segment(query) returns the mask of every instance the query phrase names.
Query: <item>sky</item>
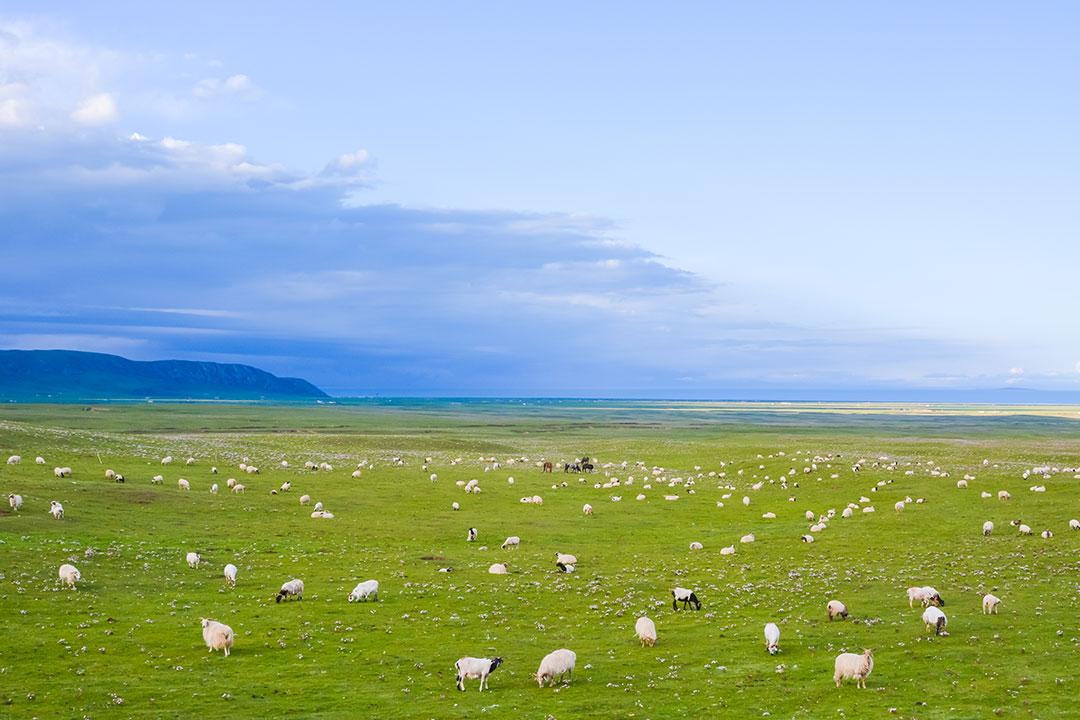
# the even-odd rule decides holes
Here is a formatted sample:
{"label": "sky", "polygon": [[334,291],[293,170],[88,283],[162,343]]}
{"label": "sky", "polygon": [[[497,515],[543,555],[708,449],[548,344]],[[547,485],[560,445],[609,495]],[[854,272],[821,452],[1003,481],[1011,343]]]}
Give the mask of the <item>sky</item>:
{"label": "sky", "polygon": [[56,3],[7,1],[0,15],[0,348],[64,348],[116,353],[136,359],[174,358],[242,362],[314,382],[334,394],[721,396],[732,390],[872,392],[910,388],[1080,390],[1080,132],[1080,11],[1071,3],[677,3],[324,3],[298,14],[293,3]]}

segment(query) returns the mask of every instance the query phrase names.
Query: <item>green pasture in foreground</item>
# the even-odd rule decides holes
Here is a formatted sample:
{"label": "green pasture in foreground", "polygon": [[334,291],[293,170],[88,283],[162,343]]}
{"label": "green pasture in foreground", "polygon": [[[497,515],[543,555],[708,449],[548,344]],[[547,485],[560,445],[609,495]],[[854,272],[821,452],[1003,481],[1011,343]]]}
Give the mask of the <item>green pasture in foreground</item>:
{"label": "green pasture in foreground", "polygon": [[[643,403],[431,403],[315,407],[182,405],[12,406],[0,408],[0,455],[22,454],[20,465],[0,465],[0,492],[22,494],[23,510],[0,512],[0,718],[366,717],[379,718],[991,718],[1080,718],[1080,532],[1069,531],[1068,519],[1080,516],[1080,482],[1063,469],[1048,480],[1021,478],[1032,465],[1080,468],[1080,423],[1063,417],[964,414],[783,412]],[[904,589],[912,585],[934,585],[945,597],[949,637],[933,637],[908,605]],[[866,690],[831,683],[834,655],[873,647],[876,665]],[[486,692],[455,690],[453,662],[462,655],[504,657]],[[564,646],[577,652],[578,664],[572,684],[539,690],[533,677],[542,655]],[[232,657],[205,651],[198,622],[202,616],[228,623],[238,633]],[[536,459],[568,460],[583,453],[616,466],[588,476],[540,473]],[[813,544],[803,544],[806,510],[838,513]],[[634,619],[645,612],[658,624],[658,646],[642,649],[633,634]],[[380,602],[348,604],[345,597],[357,582],[371,578],[381,583]],[[705,606],[700,612],[671,610],[673,586],[694,587]],[[697,478],[693,494],[646,477],[635,461],[664,468],[663,478]],[[294,576],[306,582],[304,601],[274,604],[277,587]],[[77,591],[61,589],[56,568],[72,561],[84,575]],[[781,627],[781,654],[766,654],[761,629],[770,620]],[[335,519],[315,520],[298,501],[302,493],[324,503]],[[829,623],[823,608],[832,597],[849,604],[850,620]],[[839,512],[865,494],[877,512],[841,520]],[[558,574],[553,563],[556,550],[579,556],[576,574]],[[989,590],[1003,599],[1000,616],[982,616],[979,598]],[[229,561],[240,567],[237,588],[225,587],[220,570]],[[201,551],[205,564],[194,571],[183,562],[187,550]],[[483,493],[466,495],[454,482],[478,478]],[[67,517],[57,522],[46,513],[51,499],[62,501]],[[332,462],[332,472],[304,471],[305,460]],[[595,490],[606,474],[633,485]],[[892,505],[907,496],[926,499],[897,514]],[[245,455],[262,471],[253,477],[237,470]],[[519,551],[498,549],[508,534],[522,537]],[[1033,526],[1033,537],[1017,537],[1012,518]],[[224,490],[230,476],[248,486],[243,496]],[[509,562],[509,576],[488,575],[490,563]],[[840,455],[804,474],[813,456]],[[106,467],[125,474],[124,485],[105,480]],[[349,473],[364,459],[375,464],[355,480]],[[72,466],[72,478],[55,479],[53,466]],[[502,467],[486,471],[480,456],[499,458]],[[1011,502],[979,496],[1009,489]],[[980,533],[988,518],[998,527],[990,539]],[[521,496],[536,494],[543,506],[520,504]],[[976,476],[965,491],[955,485],[965,473]],[[286,479],[294,485],[289,493],[269,494]],[[928,460],[950,475],[935,477]],[[474,525],[480,542],[464,541]]]}

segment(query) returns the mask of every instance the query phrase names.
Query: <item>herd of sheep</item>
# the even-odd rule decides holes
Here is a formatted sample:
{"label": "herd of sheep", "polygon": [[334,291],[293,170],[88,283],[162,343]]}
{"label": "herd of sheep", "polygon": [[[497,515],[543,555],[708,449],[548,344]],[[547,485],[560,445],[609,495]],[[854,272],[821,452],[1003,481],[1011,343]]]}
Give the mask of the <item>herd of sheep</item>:
{"label": "herd of sheep", "polygon": [[[706,473],[697,465],[693,473],[677,476],[662,467],[647,468],[643,462],[601,465],[605,480],[592,483],[595,491],[638,486],[645,492],[657,485],[666,488],[665,501],[695,494],[697,484],[711,478],[722,493],[716,503],[720,508],[735,493],[743,468],[730,473],[726,467]],[[832,471],[831,478],[838,478],[839,456],[813,456],[794,462],[788,472],[776,478],[754,476],[740,502],[748,508],[752,502],[750,494],[769,484],[792,492],[799,487],[799,476]],[[917,585],[906,590],[909,608],[922,607],[922,623],[937,636],[948,636],[945,603],[937,588]],[[835,659],[833,680],[838,688],[847,679],[864,688],[874,666],[873,650],[867,649],[860,653],[840,653]],[[562,647],[543,657],[534,676],[540,687],[572,679],[578,655],[573,651]],[[457,689],[465,690],[465,679],[479,680],[479,690],[484,690],[492,673],[505,662],[502,657],[465,657],[455,663]],[[229,626],[210,618],[201,619],[203,639],[209,652],[220,651],[229,657],[237,635]],[[809,530],[798,539],[813,543],[815,535],[827,531],[838,514],[834,507],[820,513],[808,510],[804,513]],[[696,588],[676,587],[671,590],[673,611],[703,608]],[[642,646],[654,647],[658,640],[656,621],[644,615],[637,617],[633,629]],[[379,601],[379,581],[371,579],[358,583],[348,595],[347,602]],[[294,577],[282,584],[274,600],[303,600],[304,582]],[[1078,469],[1046,466],[1024,470],[1022,478],[1037,477],[1046,481],[1055,474],[1068,473],[1080,479]],[[780,652],[781,627],[773,621],[764,625],[765,650],[772,656]],[[901,463],[883,457],[873,461],[859,460],[850,467],[856,475],[867,466],[886,471],[900,471]],[[840,519],[851,518],[855,512],[872,513],[875,509],[869,496],[862,494],[839,512]],[[59,567],[58,575],[63,585],[74,590],[83,578],[78,568],[68,562]],[[579,564],[577,556],[554,549],[555,567],[560,573],[573,573]],[[824,607],[828,621],[848,619],[848,606],[839,599],[830,599]],[[982,613],[996,615],[1003,600],[987,592],[982,598]],[[893,505],[897,513],[905,512],[910,505],[922,505],[926,499],[906,496]],[[237,566],[229,562],[222,571],[226,585],[236,587]],[[480,483],[476,479],[456,482],[468,494],[481,493]],[[203,559],[197,551],[186,552],[185,561],[191,569],[198,569]],[[53,499],[48,512],[56,520],[64,520],[64,506]],[[334,514],[325,510],[321,502],[315,504],[311,518],[333,519]],[[1018,519],[1010,521],[1020,535],[1032,535],[1031,525]],[[505,551],[520,547],[522,538],[512,534],[500,546]],[[245,458],[238,468],[247,475],[259,475],[259,468]],[[305,462],[305,470],[326,472],[333,470],[332,464]],[[495,576],[509,573],[507,562],[493,563],[487,571]],[[8,500],[12,510],[21,511],[25,503],[19,494],[11,493]],[[53,476],[66,479],[73,475],[72,467],[54,467]],[[929,462],[926,468],[932,476],[947,478],[949,473]],[[275,495],[291,492],[293,482],[287,481],[269,491]],[[480,458],[486,472],[502,466],[495,458]],[[231,477],[226,484],[234,493],[244,493],[245,486]],[[956,483],[957,490],[966,490],[976,476],[966,475]],[[541,495],[523,496],[521,503],[543,505]],[[127,482],[123,475],[109,469],[105,478],[120,483]],[[982,536],[991,536],[996,526],[988,519],[981,528]],[[885,478],[868,489],[873,494],[894,482]],[[469,527],[465,542],[477,542],[479,529]],[[176,484],[181,491],[191,491],[191,482],[180,477]],[[738,538],[740,543],[755,543],[755,534],[747,533]],[[721,556],[735,554],[735,543],[720,549]],[[705,545],[695,540],[689,544],[690,551],[702,551]],[[1003,503],[1013,498],[1003,489],[995,495]],[[23,458],[14,454],[7,459],[7,465],[18,465]],[[1030,492],[1046,493],[1046,485],[1031,485]],[[587,516],[594,515],[593,505],[586,503],[581,510]],[[303,494],[299,499],[301,505],[310,505],[311,495]],[[567,480],[552,485],[553,491],[570,486]],[[351,476],[359,477],[367,462],[360,463]],[[1054,534],[1048,527],[1039,534],[1048,541]],[[1072,519],[1067,526],[1080,531],[1080,520]],[[161,485],[165,478],[157,474],[149,481]],[[159,463],[170,466],[174,459],[167,455]],[[762,519],[776,519],[775,512],[764,512]],[[512,458],[506,463],[528,462],[528,458]],[[208,490],[217,495],[220,486],[214,482]],[[34,463],[45,466],[45,458],[37,456]],[[539,460],[536,465],[547,470],[550,464]],[[982,491],[982,499],[993,498],[993,493]],[[620,502],[623,495],[611,495],[612,502]],[[393,458],[392,464],[404,465],[402,458]],[[426,473],[432,460],[428,457],[423,466]],[[430,474],[431,483],[438,482],[438,474]],[[903,474],[912,475],[916,469],[908,467]],[[644,501],[647,496],[640,492],[635,499]],[[187,458],[186,465],[195,464],[195,458]],[[281,468],[289,468],[288,461],[281,461]],[[454,502],[451,509],[458,510],[461,504]],[[627,472],[641,473],[637,479]],[[462,463],[459,457],[450,466]],[[582,476],[578,483],[589,482]]]}

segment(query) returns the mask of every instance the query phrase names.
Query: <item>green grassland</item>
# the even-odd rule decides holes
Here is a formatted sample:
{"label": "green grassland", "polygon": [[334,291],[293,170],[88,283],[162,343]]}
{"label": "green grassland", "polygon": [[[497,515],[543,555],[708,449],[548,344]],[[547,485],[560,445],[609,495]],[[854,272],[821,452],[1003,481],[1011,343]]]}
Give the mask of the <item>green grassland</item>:
{"label": "green grassland", "polygon": [[[664,403],[381,401],[333,407],[170,404],[0,407],[0,455],[22,454],[21,465],[0,465],[0,492],[22,494],[24,509],[0,512],[0,718],[314,717],[321,718],[873,718],[1080,718],[1080,532],[1069,531],[1068,519],[1080,516],[1080,483],[1069,471],[1043,481],[1046,493],[1030,493],[1022,470],[1038,464],[1080,468],[1080,424],[1074,408],[1030,412],[958,408],[789,406]],[[950,636],[934,638],[907,603],[905,588],[934,585],[946,599]],[[504,657],[486,692],[455,690],[453,662],[463,655]],[[875,668],[866,690],[831,683],[836,653],[875,650]],[[564,646],[578,653],[573,683],[539,690],[533,677],[542,655]],[[813,545],[801,543],[806,511],[841,510],[866,494],[878,512],[834,519]],[[588,476],[540,473],[536,459],[568,460],[583,454],[620,466]],[[206,651],[199,628],[201,616],[227,623],[238,633],[232,657]],[[697,476],[694,495],[656,482],[646,491],[639,460],[673,478]],[[670,587],[694,587],[705,606],[700,612],[671,610]],[[642,649],[633,633],[634,619],[645,612],[658,625],[658,646]],[[370,578],[381,583],[380,602],[351,604],[345,598],[356,582]],[[305,600],[274,604],[276,588],[293,576],[305,580]],[[84,579],[75,592],[61,588],[56,569],[66,561],[79,566]],[[761,627],[772,620],[782,628],[780,655],[765,653]],[[831,597],[848,603],[851,618],[830,624],[823,609]],[[552,562],[556,550],[578,555],[577,573],[558,574]],[[306,492],[337,517],[315,520],[297,500]],[[1000,616],[982,616],[979,598],[987,591],[1004,598]],[[897,460],[898,469],[850,469],[857,459]],[[238,586],[226,588],[220,570],[229,561],[239,566]],[[606,473],[635,484],[613,489],[593,489]],[[1036,536],[1019,538],[1008,522],[1017,517],[1035,528]],[[194,571],[183,562],[187,550],[201,551],[205,565]],[[56,522],[46,512],[52,498],[65,504],[66,518]],[[484,492],[466,495],[454,482],[477,478]],[[806,475],[810,456],[841,456]],[[793,467],[800,487],[781,489],[777,481]],[[304,471],[305,460],[331,462],[333,472]],[[224,492],[227,477],[242,478],[245,495]],[[895,514],[892,504],[907,496],[927,499]],[[498,560],[510,564],[509,576],[488,575],[487,567]],[[262,472],[242,476],[237,466],[246,455]],[[508,534],[523,538],[517,552],[498,549]],[[365,458],[376,465],[354,480],[350,472]],[[480,456],[497,456],[503,467],[487,472]],[[106,467],[125,474],[124,485],[105,480]],[[1009,489],[1010,503],[979,496]],[[70,479],[52,477],[57,465],[75,469]],[[965,473],[977,476],[966,491],[954,485]],[[541,494],[543,506],[523,505],[518,498]],[[932,477],[927,461],[934,461],[950,477]],[[998,526],[990,539],[980,533],[987,518]],[[168,453],[178,460],[164,469],[157,461]],[[286,479],[292,492],[270,495]],[[481,542],[464,541],[474,525]]]}

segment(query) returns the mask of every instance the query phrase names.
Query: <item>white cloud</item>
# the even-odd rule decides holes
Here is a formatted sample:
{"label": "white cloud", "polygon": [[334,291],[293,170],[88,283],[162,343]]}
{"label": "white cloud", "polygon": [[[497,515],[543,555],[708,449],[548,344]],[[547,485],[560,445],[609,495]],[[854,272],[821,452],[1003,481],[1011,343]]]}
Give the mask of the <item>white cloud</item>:
{"label": "white cloud", "polygon": [[119,113],[115,99],[108,93],[99,93],[83,100],[71,115],[71,119],[80,124],[94,126],[108,124],[118,119]]}
{"label": "white cloud", "polygon": [[190,90],[194,96],[201,99],[207,99],[231,96],[246,99],[254,99],[260,95],[261,91],[252,81],[250,77],[244,74],[236,74],[223,78],[206,78],[201,80]]}
{"label": "white cloud", "polygon": [[1024,368],[1020,367],[1011,367],[1008,373],[1012,376],[1020,376],[1024,375]]}
{"label": "white cloud", "polygon": [[1075,366],[1075,368],[1076,372],[1080,373],[1080,361],[1078,361]]}
{"label": "white cloud", "polygon": [[360,149],[354,152],[342,154],[326,165],[323,171],[323,175],[332,176],[341,176],[356,175],[364,171],[369,161],[369,154],[365,149]]}

